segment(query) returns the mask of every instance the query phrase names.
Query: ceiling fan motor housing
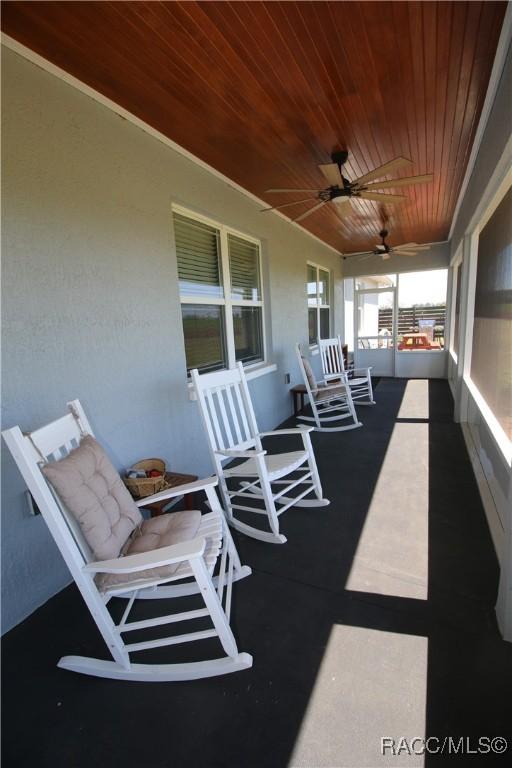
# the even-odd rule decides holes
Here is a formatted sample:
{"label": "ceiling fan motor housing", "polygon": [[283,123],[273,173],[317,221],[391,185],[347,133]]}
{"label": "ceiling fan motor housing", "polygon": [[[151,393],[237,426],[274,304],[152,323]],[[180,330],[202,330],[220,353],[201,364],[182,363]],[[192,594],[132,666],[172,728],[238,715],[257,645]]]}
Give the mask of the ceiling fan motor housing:
{"label": "ceiling fan motor housing", "polygon": [[375,255],[389,255],[391,250],[390,246],[385,241],[389,233],[387,229],[383,229],[378,233],[382,240],[382,244],[378,245],[378,250],[374,251]]}
{"label": "ceiling fan motor housing", "polygon": [[348,150],[342,150],[340,151],[336,151],[331,154],[331,158],[332,162],[340,166],[344,165],[348,158]]}

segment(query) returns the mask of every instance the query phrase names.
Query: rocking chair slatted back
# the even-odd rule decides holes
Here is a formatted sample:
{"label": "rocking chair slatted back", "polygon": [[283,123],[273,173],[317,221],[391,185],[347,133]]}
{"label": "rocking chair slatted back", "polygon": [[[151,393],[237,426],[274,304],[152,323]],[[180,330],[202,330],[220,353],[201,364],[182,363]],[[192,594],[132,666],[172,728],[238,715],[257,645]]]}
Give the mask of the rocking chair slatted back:
{"label": "rocking chair slatted back", "polygon": [[236,369],[199,376],[197,369],[192,370],[192,378],[196,391],[204,424],[212,452],[229,449],[245,450],[256,447],[261,447],[254,413],[241,362]]}
{"label": "rocking chair slatted back", "polygon": [[328,339],[318,339],[318,344],[320,352],[323,372],[325,377],[329,377],[338,376],[345,373],[344,361],[342,352],[341,337],[337,337]]}
{"label": "rocking chair slatted back", "polygon": [[57,461],[67,456],[73,448],[78,447],[82,436],[85,432],[92,435],[92,431],[79,402],[76,400],[68,403],[71,413],[25,436],[18,428],[4,432],[4,438],[17,462],[26,484],[58,545],[73,576],[77,567],[93,561],[92,551],[83,535],[79,524],[47,482],[42,472],[37,470],[37,466],[45,462]]}

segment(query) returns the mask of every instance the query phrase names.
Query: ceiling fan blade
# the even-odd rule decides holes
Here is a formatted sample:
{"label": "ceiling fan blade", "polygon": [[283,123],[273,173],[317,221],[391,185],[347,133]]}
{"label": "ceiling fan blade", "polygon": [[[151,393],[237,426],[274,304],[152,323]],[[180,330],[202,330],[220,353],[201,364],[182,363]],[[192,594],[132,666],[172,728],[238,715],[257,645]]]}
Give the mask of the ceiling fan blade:
{"label": "ceiling fan blade", "polygon": [[336,198],[330,201],[334,203],[334,210],[342,217],[344,217],[353,214],[353,209],[350,203],[350,199],[348,196],[343,198]]}
{"label": "ceiling fan blade", "polygon": [[300,189],[296,188],[290,189],[277,189],[271,188],[273,189],[269,189],[265,190],[265,193],[280,193],[285,192],[283,193],[294,192],[319,192],[323,190],[315,189]]}
{"label": "ceiling fan blade", "polygon": [[381,202],[390,203],[397,203],[407,199],[406,196],[402,195],[388,194],[370,191],[361,191],[357,196],[358,198]]}
{"label": "ceiling fan blade", "polygon": [[314,206],[304,213],[295,219],[293,219],[294,222],[298,222],[302,220],[313,213],[321,207],[326,204],[326,201],[321,201],[321,202]]}
{"label": "ceiling fan blade", "polygon": [[420,247],[417,243],[413,242],[409,242],[409,243],[402,244],[394,247],[394,250],[398,250],[404,248],[415,248]]}
{"label": "ceiling fan blade", "polygon": [[324,175],[328,182],[330,186],[338,186],[343,187],[343,180],[338,165],[335,163],[328,164],[322,164],[318,166],[321,171]]}
{"label": "ceiling fan blade", "polygon": [[[358,256],[358,257],[363,256],[367,258],[375,254],[374,253],[373,251],[365,251],[363,252],[358,252],[343,254],[343,258],[348,258]],[[340,232],[342,232],[341,229]]]}
{"label": "ceiling fan blade", "polygon": [[259,211],[261,212],[265,212],[273,210],[277,210],[286,207],[294,205],[308,201],[312,201],[318,199],[315,197],[307,198],[290,202],[276,206],[266,208]]}
{"label": "ceiling fan blade", "polygon": [[413,256],[417,255],[417,251],[407,250],[402,250],[396,251],[398,250],[394,249],[393,250],[396,254],[401,256],[404,255],[409,256]]}
{"label": "ceiling fan blade", "polygon": [[370,190],[385,189],[390,188],[429,183],[433,181],[433,174],[421,175],[401,178],[393,180],[377,182],[367,185],[366,188]]}
{"label": "ceiling fan blade", "polygon": [[408,167],[413,165],[412,161],[402,157],[399,157],[384,164],[355,180],[352,184],[356,184],[359,186],[367,182],[384,176],[391,172],[407,166]]}

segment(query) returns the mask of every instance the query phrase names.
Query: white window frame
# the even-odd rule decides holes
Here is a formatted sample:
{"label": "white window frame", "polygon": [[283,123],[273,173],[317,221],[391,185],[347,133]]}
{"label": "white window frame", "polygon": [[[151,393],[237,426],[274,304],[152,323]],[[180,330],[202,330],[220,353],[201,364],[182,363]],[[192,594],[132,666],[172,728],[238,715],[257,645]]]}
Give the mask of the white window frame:
{"label": "white window frame", "polygon": [[[172,204],[172,214],[176,213],[214,228],[219,231],[220,251],[224,298],[203,296],[180,296],[180,305],[189,304],[217,305],[225,308],[224,326],[227,355],[228,369],[236,368],[236,354],[233,321],[233,307],[244,306],[261,307],[262,328],[261,326],[263,354],[262,359],[243,365],[246,372],[266,365],[267,356],[263,280],[261,249],[261,241],[253,237],[182,206]],[[261,300],[254,300],[232,299],[231,278],[229,263],[228,238],[230,234],[257,245],[258,250],[260,291]]]}
{"label": "white window frame", "polygon": [[[332,304],[331,300],[332,284],[332,273],[330,269],[320,264],[308,260],[306,264],[306,297],[308,316],[308,342],[309,340],[309,310],[315,308],[317,313],[317,333],[320,334],[320,309],[329,309],[329,334],[331,333],[332,325]],[[316,269],[316,298],[317,306],[313,307],[309,305],[309,295],[307,292],[307,267],[312,267]],[[320,304],[319,283],[319,269],[329,274],[328,304]],[[310,349],[314,349],[318,347],[317,341],[313,342],[309,342]]]}
{"label": "white window frame", "polygon": [[[452,274],[452,282],[450,298],[450,327],[449,352],[456,365],[458,361],[458,356],[454,349],[455,341],[455,325],[456,303],[457,290],[460,291],[462,274],[462,248],[458,248],[455,258],[451,266]],[[460,301],[459,303],[459,332],[460,330]],[[461,300],[462,296],[459,294]],[[460,338],[459,345],[460,347]]]}
{"label": "white window frame", "polygon": [[[468,260],[468,277],[465,296],[461,296],[461,307],[463,299],[466,306],[466,325],[464,330],[463,337],[459,343],[459,356],[461,352],[461,343],[464,349],[462,372],[462,378],[468,390],[472,396],[493,439],[508,467],[512,467],[512,442],[480,392],[477,385],[471,378],[472,349],[476,292],[476,282],[478,262],[478,246],[480,233],[484,228],[512,185],[512,168],[509,169],[504,178],[495,190],[491,200],[483,210],[477,210],[474,215],[467,230],[466,238],[467,252],[463,256],[463,260]],[[464,421],[468,421],[468,403],[466,398],[461,404],[461,409]],[[490,181],[489,187],[493,186]]]}

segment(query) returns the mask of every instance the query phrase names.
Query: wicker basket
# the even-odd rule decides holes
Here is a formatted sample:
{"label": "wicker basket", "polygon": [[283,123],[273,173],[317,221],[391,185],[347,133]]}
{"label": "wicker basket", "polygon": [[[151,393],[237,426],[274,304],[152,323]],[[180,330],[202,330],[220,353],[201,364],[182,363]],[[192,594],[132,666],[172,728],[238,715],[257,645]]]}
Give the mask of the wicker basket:
{"label": "wicker basket", "polygon": [[163,473],[162,475],[157,477],[137,478],[131,478],[125,477],[124,482],[131,494],[136,498],[145,498],[161,491],[167,488],[168,484],[165,477],[166,467],[165,463],[162,459],[156,458],[148,458],[140,461],[134,464],[131,469],[147,471],[153,470],[157,470]]}

